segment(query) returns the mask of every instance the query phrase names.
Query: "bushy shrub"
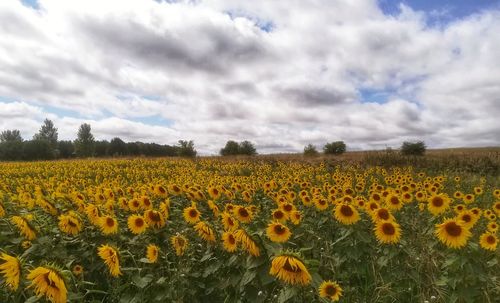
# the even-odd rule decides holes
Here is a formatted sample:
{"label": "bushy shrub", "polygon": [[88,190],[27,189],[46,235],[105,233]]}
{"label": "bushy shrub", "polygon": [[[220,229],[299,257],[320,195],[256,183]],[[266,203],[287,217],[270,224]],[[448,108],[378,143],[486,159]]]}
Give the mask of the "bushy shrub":
{"label": "bushy shrub", "polygon": [[325,154],[341,154],[345,152],[346,150],[346,144],[342,141],[337,141],[329,143],[328,143],[324,146],[323,150]]}
{"label": "bushy shrub", "polygon": [[424,155],[424,154],[426,150],[426,146],[424,142],[422,141],[414,142],[410,142],[406,141],[402,144],[401,149],[401,153],[404,155],[411,155],[420,156]]}

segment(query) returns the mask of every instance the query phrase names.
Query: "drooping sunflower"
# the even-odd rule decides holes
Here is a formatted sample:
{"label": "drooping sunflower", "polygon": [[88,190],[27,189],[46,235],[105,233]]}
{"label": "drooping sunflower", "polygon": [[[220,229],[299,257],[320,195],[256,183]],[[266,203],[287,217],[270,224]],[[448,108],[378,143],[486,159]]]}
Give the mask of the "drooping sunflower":
{"label": "drooping sunflower", "polygon": [[268,226],[266,230],[267,237],[272,241],[274,242],[281,243],[288,241],[288,240],[292,234],[287,226],[284,225],[278,222],[273,222],[268,225]]}
{"label": "drooping sunflower", "polygon": [[342,204],[344,203],[340,204],[337,204],[333,213],[334,217],[340,222],[345,225],[350,225],[356,223],[360,218],[359,213],[356,208],[348,204]]}
{"label": "drooping sunflower", "polygon": [[0,274],[2,274],[5,280],[4,284],[5,283],[11,290],[16,291],[19,285],[20,278],[22,269],[20,260],[16,257],[11,256],[3,252],[0,256]]}
{"label": "drooping sunflower", "polygon": [[241,243],[244,249],[251,255],[255,257],[261,256],[260,255],[260,250],[259,248],[253,239],[242,229],[239,229],[234,232],[234,234],[237,241],[237,242]]}
{"label": "drooping sunflower", "polygon": [[80,232],[82,228],[82,224],[78,217],[76,215],[68,214],[64,214],[59,216],[58,220],[58,225],[61,231],[67,234],[72,235],[76,235]]}
{"label": "drooping sunflower", "polygon": [[381,243],[391,244],[398,243],[400,239],[401,233],[401,229],[398,223],[394,221],[377,221],[374,229],[377,240]]}
{"label": "drooping sunflower", "polygon": [[203,221],[199,221],[194,227],[200,237],[204,240],[208,242],[215,242],[216,240],[215,233],[211,227],[205,222]]}
{"label": "drooping sunflower", "polygon": [[190,224],[195,224],[199,222],[200,220],[200,213],[197,208],[193,205],[192,206],[185,208],[183,212],[183,216],[186,222]]}
{"label": "drooping sunflower", "polygon": [[237,247],[237,241],[232,231],[227,231],[222,234],[223,246],[225,250],[229,252],[232,252],[236,251]]}
{"label": "drooping sunflower", "polygon": [[293,256],[284,254],[274,257],[271,264],[270,275],[274,276],[284,282],[293,285],[307,285],[311,283],[312,278],[304,264],[301,260]]}
{"label": "drooping sunflower", "polygon": [[98,254],[104,262],[108,267],[110,274],[114,277],[116,277],[122,274],[120,270],[119,260],[119,256],[117,250],[114,248],[108,245],[101,245],[98,249]]}
{"label": "drooping sunflower", "polygon": [[428,209],[431,214],[435,216],[439,215],[443,213],[449,208],[450,202],[451,201],[449,197],[445,194],[433,194],[428,200]]}
{"label": "drooping sunflower", "polygon": [[170,238],[172,246],[174,246],[175,251],[177,256],[182,256],[184,253],[187,247],[188,243],[187,239],[184,236],[180,235],[175,235],[177,236],[173,236]]}
{"label": "drooping sunflower", "polygon": [[118,221],[114,218],[111,216],[105,216],[101,218],[100,223],[100,228],[103,234],[107,235],[110,234],[114,234],[118,232]]}
{"label": "drooping sunflower", "polygon": [[168,193],[167,189],[162,185],[158,184],[154,187],[154,193],[157,195],[161,197],[167,197]]}
{"label": "drooping sunflower", "polygon": [[55,303],[67,303],[67,291],[64,279],[61,273],[57,270],[52,268],[46,267],[37,267],[29,272],[27,278],[32,281],[28,288],[34,288],[36,295],[39,297],[45,296],[48,301]]}
{"label": "drooping sunflower", "polygon": [[208,189],[208,193],[211,198],[215,200],[219,199],[221,197],[222,193],[220,190],[215,187],[209,187]]}
{"label": "drooping sunflower", "polygon": [[252,220],[253,216],[250,210],[243,206],[237,206],[233,209],[233,213],[234,215],[240,222],[245,223],[250,223]]}
{"label": "drooping sunflower", "polygon": [[480,246],[484,249],[494,251],[496,250],[498,243],[498,239],[495,234],[494,234],[490,232],[484,232],[480,237]]}
{"label": "drooping sunflower", "polygon": [[319,287],[318,291],[321,298],[327,298],[334,302],[339,301],[339,300],[342,295],[342,289],[338,283],[333,281],[323,281]]}
{"label": "drooping sunflower", "polygon": [[153,244],[149,244],[147,247],[146,252],[146,256],[149,262],[152,263],[156,263],[158,259],[159,253],[160,250],[158,246]]}
{"label": "drooping sunflower", "polygon": [[146,210],[144,214],[144,218],[149,227],[156,228],[160,228],[164,226],[165,226],[165,219],[161,212],[155,210],[149,209],[150,210]]}
{"label": "drooping sunflower", "polygon": [[136,214],[129,216],[127,223],[129,230],[134,234],[140,234],[144,232],[147,228],[148,227],[144,219],[144,217]]}
{"label": "drooping sunflower", "polygon": [[224,230],[229,231],[229,230],[233,230],[237,228],[239,224],[236,220],[232,218],[230,214],[226,212],[223,212],[221,216],[221,220],[223,225]]}
{"label": "drooping sunflower", "polygon": [[296,225],[300,224],[300,223],[302,219],[302,213],[300,211],[296,210],[290,213],[290,220],[292,223],[292,224]]}
{"label": "drooping sunflower", "polygon": [[20,216],[14,216],[11,218],[11,222],[16,225],[17,229],[18,229],[20,234],[26,238],[28,240],[34,240],[36,237],[35,229],[32,227],[28,220]]}
{"label": "drooping sunflower", "polygon": [[455,219],[446,219],[443,223],[436,225],[435,233],[438,238],[442,243],[451,248],[460,248],[466,245],[471,233],[468,229],[464,227],[463,222]]}

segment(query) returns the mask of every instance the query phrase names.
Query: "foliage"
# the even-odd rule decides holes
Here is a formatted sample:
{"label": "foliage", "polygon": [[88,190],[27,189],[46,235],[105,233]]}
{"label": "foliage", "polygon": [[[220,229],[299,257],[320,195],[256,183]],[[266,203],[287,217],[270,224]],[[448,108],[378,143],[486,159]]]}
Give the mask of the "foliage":
{"label": "foliage", "polygon": [[195,157],[197,153],[197,152],[194,147],[194,141],[190,140],[190,141],[183,140],[179,140],[178,142],[179,144],[177,150],[177,154],[182,157]]}
{"label": "foliage", "polygon": [[108,155],[116,156],[120,156],[127,155],[128,153],[127,149],[127,145],[124,141],[117,137],[114,137],[110,142],[107,152]]}
{"label": "foliage", "polygon": [[51,144],[48,140],[42,139],[35,139],[24,142],[23,154],[23,158],[27,160],[49,160],[54,158],[54,151]]}
{"label": "foliage", "polygon": [[52,121],[48,119],[45,119],[43,124],[40,129],[38,133],[34,135],[33,140],[45,140],[49,142],[51,147],[54,151],[57,147],[58,137],[58,130],[54,125]]}
{"label": "foliage", "polygon": [[304,155],[307,156],[317,156],[319,153],[316,148],[317,147],[312,144],[308,144],[308,145],[304,147]]}
{"label": "foliage", "polygon": [[90,157],[94,155],[95,147],[95,141],[94,137],[91,132],[91,128],[90,124],[84,123],[80,125],[77,135],[77,139],[75,141],[75,151],[77,156],[82,157]]}
{"label": "foliage", "polygon": [[19,130],[13,129],[15,130],[5,130],[0,133],[0,142],[2,142],[23,141]]}
{"label": "foliage", "polygon": [[227,140],[225,147],[220,150],[220,155],[224,156],[237,155],[256,155],[257,153],[256,149],[254,145],[254,144],[249,141],[246,140],[239,143],[235,141],[229,140],[228,142]]}
{"label": "foliage", "polygon": [[[145,159],[81,160],[27,163],[0,163],[3,176],[0,183],[0,238],[2,252],[22,258],[19,290],[12,291],[3,283],[0,287],[0,302],[36,302],[37,298],[26,277],[29,271],[40,266],[51,267],[62,274],[70,302],[328,302],[320,297],[319,286],[326,280],[337,281],[342,290],[341,302],[493,302],[500,296],[498,246],[493,250],[486,249],[479,239],[494,223],[498,224],[500,190],[497,176],[487,178],[480,175],[460,174],[410,167],[362,167],[358,165],[333,166],[316,158],[308,161],[189,159]],[[436,227],[448,218],[458,218],[465,211],[471,211],[474,221],[466,230],[471,234],[462,248],[450,248],[435,235]],[[287,283],[270,273],[275,260],[284,255],[298,259],[312,277],[302,286]],[[383,243],[375,230],[383,222],[398,223],[402,235],[394,242]],[[104,245],[116,249],[121,275],[114,277],[97,250]],[[211,230],[216,241],[207,241],[187,219],[190,208]],[[289,238],[274,243],[269,234],[269,226],[278,219],[290,232]],[[432,197],[451,197],[448,207],[438,214],[430,211]],[[33,240],[27,241],[14,221],[17,215],[37,234]],[[60,222],[68,216],[73,216],[81,229],[73,234],[64,231],[69,227]],[[370,203],[389,209],[389,220],[377,219]],[[184,236],[188,244],[181,255],[170,239],[174,236]],[[224,241],[228,232],[237,235],[236,250],[229,252]],[[148,224],[135,234],[129,226],[130,218],[139,218]],[[153,243],[160,249],[154,263],[146,251]],[[107,219],[117,223],[116,233],[105,233]],[[337,211],[345,206],[358,216],[347,220],[341,216],[351,212]],[[249,253],[248,241],[252,241],[259,251],[258,255]],[[228,217],[238,224],[237,232],[223,220]],[[289,265],[284,264],[282,270],[298,273]],[[466,202],[464,195],[475,195],[474,201]],[[276,214],[278,210],[287,215],[280,219]],[[396,197],[400,205],[385,197]],[[293,216],[299,212],[300,220]]]}
{"label": "foliage", "polygon": [[68,140],[62,140],[58,142],[59,157],[62,158],[69,158],[73,156],[75,151],[73,142]]}
{"label": "foliage", "polygon": [[423,141],[413,142],[412,142],[404,141],[401,147],[401,153],[404,155],[409,155],[420,156],[424,155],[424,154],[426,150],[426,146],[424,142]]}
{"label": "foliage", "polygon": [[334,142],[328,143],[324,146],[323,150],[325,154],[333,154],[338,155],[344,153],[346,150],[346,144],[342,141],[336,141]]}

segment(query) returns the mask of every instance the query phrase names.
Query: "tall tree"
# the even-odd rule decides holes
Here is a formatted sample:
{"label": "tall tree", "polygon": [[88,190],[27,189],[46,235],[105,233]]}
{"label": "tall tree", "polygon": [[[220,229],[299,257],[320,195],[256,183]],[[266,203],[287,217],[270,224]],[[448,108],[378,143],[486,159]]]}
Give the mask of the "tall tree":
{"label": "tall tree", "polygon": [[23,141],[19,130],[15,129],[13,130],[5,130],[0,133],[0,142],[6,142],[19,141],[19,142]]}
{"label": "tall tree", "polygon": [[197,153],[197,152],[194,148],[194,141],[190,140],[191,141],[179,140],[178,143],[179,143],[178,150],[178,155],[182,157],[195,157]]}
{"label": "tall tree", "polygon": [[127,154],[127,143],[126,143],[118,137],[114,137],[110,142],[108,149],[108,154],[112,156],[122,156]]}
{"label": "tall tree", "polygon": [[245,141],[247,140],[243,141],[239,144],[239,153],[243,155],[256,155],[257,153],[255,146],[249,141]]}
{"label": "tall tree", "polygon": [[236,141],[230,140],[228,142],[227,140],[225,147],[220,150],[220,154],[223,156],[234,155],[238,155],[239,153],[239,145]]}
{"label": "tall tree", "polygon": [[36,140],[45,140],[49,142],[53,150],[57,149],[58,134],[58,130],[59,129],[55,128],[54,124],[51,120],[47,119],[45,119],[37,134],[34,135],[33,139]]}
{"label": "tall tree", "polygon": [[80,125],[77,135],[77,139],[75,141],[75,149],[77,156],[82,157],[91,157],[94,153],[95,145],[95,141],[94,137],[91,132],[91,128],[90,124],[84,123]]}

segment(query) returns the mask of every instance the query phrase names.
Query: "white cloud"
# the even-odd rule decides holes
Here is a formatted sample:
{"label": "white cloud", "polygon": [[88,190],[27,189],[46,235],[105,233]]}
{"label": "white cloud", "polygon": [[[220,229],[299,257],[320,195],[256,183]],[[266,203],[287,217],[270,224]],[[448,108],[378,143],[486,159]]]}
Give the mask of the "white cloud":
{"label": "white cloud", "polygon": [[[194,139],[200,152],[215,153],[229,139],[254,141],[261,152],[299,151],[309,142],[320,145],[330,140],[343,139],[351,148],[368,148],[399,145],[405,139],[425,139],[432,147],[497,145],[500,140],[500,123],[496,119],[500,114],[500,35],[500,11],[491,9],[438,27],[429,27],[425,21],[435,13],[417,12],[402,4],[400,15],[385,16],[375,0],[353,1],[228,1],[216,0],[169,3],[150,0],[75,1],[65,0],[39,0],[39,11],[25,6],[16,0],[0,1],[0,92],[0,98],[14,101],[0,103],[1,128],[21,128],[26,139],[31,136],[45,117],[52,118],[60,130],[60,138],[73,139],[80,122],[90,122],[97,138],[109,139],[117,135],[123,139],[174,143],[179,139]],[[387,103],[380,104],[362,102],[364,88],[389,92]],[[149,125],[145,122],[152,116],[169,120],[165,125]]]}

